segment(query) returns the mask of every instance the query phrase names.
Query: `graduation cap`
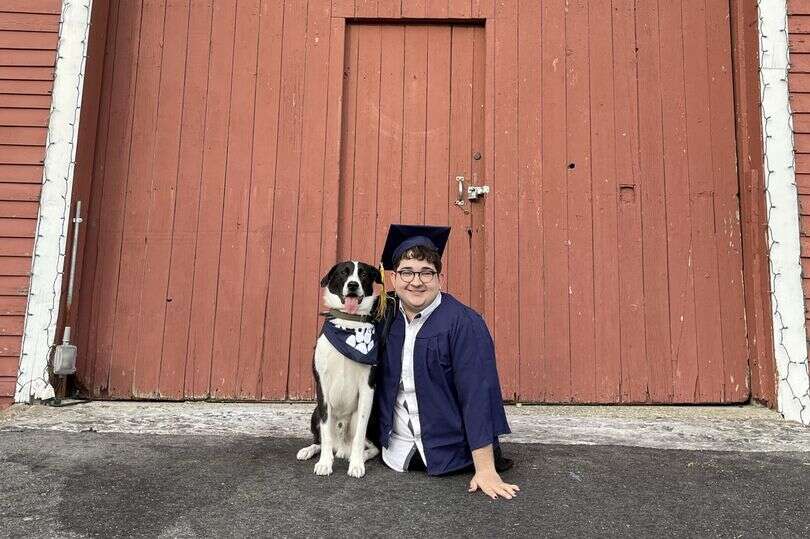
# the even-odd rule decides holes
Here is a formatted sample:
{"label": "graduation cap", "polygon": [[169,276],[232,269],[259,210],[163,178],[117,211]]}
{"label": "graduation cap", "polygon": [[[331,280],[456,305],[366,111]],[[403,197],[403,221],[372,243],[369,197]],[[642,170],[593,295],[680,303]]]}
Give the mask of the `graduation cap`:
{"label": "graduation cap", "polygon": [[[384,274],[384,270],[394,270],[394,261],[409,249],[418,246],[425,246],[436,250],[441,258],[450,234],[450,227],[440,226],[391,224],[388,233],[381,257],[380,273]],[[383,278],[383,292],[378,303],[377,318],[382,319],[385,314],[387,298],[385,287],[385,278]]]}
{"label": "graduation cap", "polygon": [[425,246],[436,250],[441,258],[445,248],[451,229],[445,226],[432,226],[391,224],[381,258],[383,269],[394,270],[394,261],[409,249],[418,246]]}

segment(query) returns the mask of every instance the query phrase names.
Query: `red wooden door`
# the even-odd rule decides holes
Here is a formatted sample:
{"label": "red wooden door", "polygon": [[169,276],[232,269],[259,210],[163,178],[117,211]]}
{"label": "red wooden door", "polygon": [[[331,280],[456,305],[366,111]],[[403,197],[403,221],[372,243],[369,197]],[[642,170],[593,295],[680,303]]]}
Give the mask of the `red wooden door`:
{"label": "red wooden door", "polygon": [[[740,402],[749,397],[735,144],[728,3],[685,0],[670,2],[556,0],[505,2],[310,2],[117,0],[110,3],[93,171],[77,307],[78,381],[88,396],[118,398],[284,399],[312,397],[311,354],[319,323],[319,279],[336,259],[354,257],[376,263],[389,222],[449,224],[454,228],[445,261],[449,290],[484,314],[495,339],[504,396],[529,402]],[[459,175],[467,186],[489,184],[492,192],[479,202],[456,205]]]}
{"label": "red wooden door", "polygon": [[479,310],[483,309],[484,255],[484,236],[482,232],[485,198],[468,200],[467,189],[484,181],[484,127],[485,51],[484,28],[479,26],[432,24],[348,24],[346,34],[343,97],[344,101],[338,230],[338,259],[356,258],[377,264],[390,223],[450,225],[452,229],[444,261],[447,289],[461,300]]}

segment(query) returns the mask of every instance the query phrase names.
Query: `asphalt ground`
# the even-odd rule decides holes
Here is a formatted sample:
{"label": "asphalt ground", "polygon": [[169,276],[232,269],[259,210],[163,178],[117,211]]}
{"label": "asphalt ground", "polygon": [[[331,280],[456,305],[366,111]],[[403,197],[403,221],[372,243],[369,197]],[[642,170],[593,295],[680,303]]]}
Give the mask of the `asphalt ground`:
{"label": "asphalt ground", "polygon": [[420,473],[397,474],[377,460],[367,463],[367,475],[360,480],[346,476],[347,461],[336,460],[334,475],[320,478],[312,473],[314,461],[296,462],[295,453],[308,440],[238,436],[71,433],[11,428],[0,433],[0,535],[12,537],[113,537],[362,536],[607,537],[806,537],[810,535],[810,453],[703,451],[588,445],[504,444],[505,454],[516,459],[516,468],[504,474],[504,480],[519,484],[522,490],[516,500],[491,500],[480,493],[467,493],[468,475],[433,478]]}

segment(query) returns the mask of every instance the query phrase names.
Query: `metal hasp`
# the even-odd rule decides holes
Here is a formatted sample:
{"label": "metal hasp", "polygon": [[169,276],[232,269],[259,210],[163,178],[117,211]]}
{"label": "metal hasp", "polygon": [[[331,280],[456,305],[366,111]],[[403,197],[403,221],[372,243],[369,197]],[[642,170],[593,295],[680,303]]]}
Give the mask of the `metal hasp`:
{"label": "metal hasp", "polygon": [[487,184],[482,186],[468,186],[467,191],[467,198],[472,201],[476,200],[490,193],[490,188]]}

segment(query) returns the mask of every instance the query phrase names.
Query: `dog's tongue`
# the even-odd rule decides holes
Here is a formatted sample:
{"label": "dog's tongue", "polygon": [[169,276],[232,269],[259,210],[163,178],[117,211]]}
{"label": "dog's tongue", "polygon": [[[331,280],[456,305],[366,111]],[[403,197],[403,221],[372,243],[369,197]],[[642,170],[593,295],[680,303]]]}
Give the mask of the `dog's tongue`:
{"label": "dog's tongue", "polygon": [[344,300],[344,308],[347,313],[352,314],[356,313],[358,309],[359,305],[358,298],[356,297],[346,297]]}

